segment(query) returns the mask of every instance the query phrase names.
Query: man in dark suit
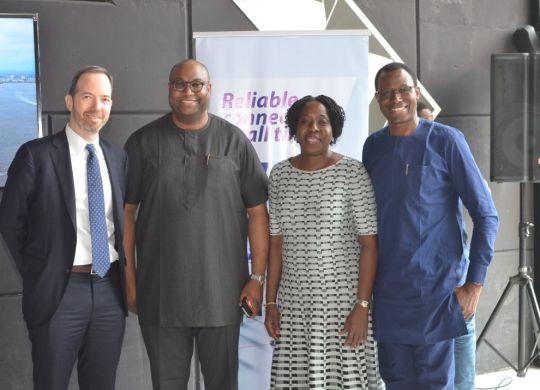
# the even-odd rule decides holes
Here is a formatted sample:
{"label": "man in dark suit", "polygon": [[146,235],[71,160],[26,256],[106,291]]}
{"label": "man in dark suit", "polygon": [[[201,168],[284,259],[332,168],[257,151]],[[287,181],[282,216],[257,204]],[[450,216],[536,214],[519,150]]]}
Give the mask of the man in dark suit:
{"label": "man in dark suit", "polygon": [[112,77],[106,69],[96,66],[89,66],[77,71],[65,100],[66,106],[70,113],[70,119],[64,130],[56,134],[28,142],[20,147],[8,171],[8,177],[0,206],[0,231],[22,276],[23,288],[23,313],[32,347],[34,390],[66,390],[73,367],[77,359],[79,385],[82,390],[113,390],[125,327],[126,303],[124,291],[123,206],[127,161],[127,157],[121,148],[110,144],[99,137],[99,132],[109,118],[112,102]]}

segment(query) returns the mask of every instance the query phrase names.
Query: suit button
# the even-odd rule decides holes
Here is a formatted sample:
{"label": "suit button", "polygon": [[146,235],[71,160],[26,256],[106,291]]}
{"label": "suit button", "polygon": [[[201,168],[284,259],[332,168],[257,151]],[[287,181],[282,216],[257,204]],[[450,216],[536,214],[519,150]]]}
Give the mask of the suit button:
{"label": "suit button", "polygon": [[71,268],[66,268],[65,271],[66,273],[70,273],[71,272]]}

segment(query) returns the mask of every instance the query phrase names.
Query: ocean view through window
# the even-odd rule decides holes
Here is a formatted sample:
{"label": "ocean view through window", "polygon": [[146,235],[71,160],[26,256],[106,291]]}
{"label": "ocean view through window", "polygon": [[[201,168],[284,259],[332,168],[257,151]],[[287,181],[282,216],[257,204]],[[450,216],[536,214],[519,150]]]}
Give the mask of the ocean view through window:
{"label": "ocean view through window", "polygon": [[37,31],[37,15],[18,15],[0,14],[0,187],[3,187],[7,178],[7,170],[18,148],[25,142],[40,136],[41,122],[39,87],[39,77]]}

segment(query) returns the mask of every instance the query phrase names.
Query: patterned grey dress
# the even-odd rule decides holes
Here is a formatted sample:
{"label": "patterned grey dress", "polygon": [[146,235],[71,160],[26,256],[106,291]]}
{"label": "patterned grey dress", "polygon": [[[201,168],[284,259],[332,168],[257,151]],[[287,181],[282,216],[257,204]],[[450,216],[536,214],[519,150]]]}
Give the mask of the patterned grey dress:
{"label": "patterned grey dress", "polygon": [[274,349],[271,376],[271,389],[384,389],[378,373],[377,351],[372,332],[370,314],[368,342],[354,350],[343,345],[346,337],[338,335],[356,299],[359,253],[358,235],[377,234],[376,205],[370,179],[361,162],[344,157],[335,164],[319,171],[304,171],[294,168],[288,160],[278,163],[273,169],[270,176],[270,225],[271,235],[283,235],[283,265],[278,299],[281,316],[281,336]]}

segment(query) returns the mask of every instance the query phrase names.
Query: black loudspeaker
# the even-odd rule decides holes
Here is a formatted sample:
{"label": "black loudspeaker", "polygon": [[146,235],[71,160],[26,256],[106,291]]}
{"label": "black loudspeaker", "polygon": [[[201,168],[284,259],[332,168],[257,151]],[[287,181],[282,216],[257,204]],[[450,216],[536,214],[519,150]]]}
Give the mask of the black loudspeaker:
{"label": "black loudspeaker", "polygon": [[514,43],[519,52],[526,53],[534,53],[540,51],[540,45],[539,41],[538,36],[534,27],[530,25],[526,25],[523,27],[518,29],[514,32],[513,37]]}
{"label": "black loudspeaker", "polygon": [[538,106],[540,102],[540,54],[515,53],[511,54],[492,54],[491,72],[491,180],[499,182],[540,182],[540,122]]}

